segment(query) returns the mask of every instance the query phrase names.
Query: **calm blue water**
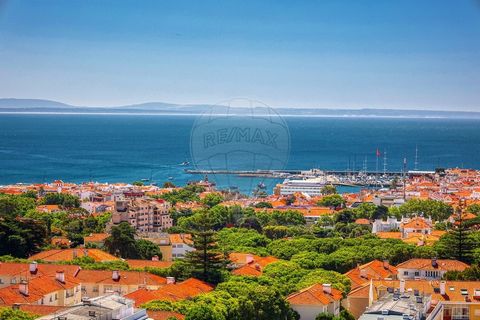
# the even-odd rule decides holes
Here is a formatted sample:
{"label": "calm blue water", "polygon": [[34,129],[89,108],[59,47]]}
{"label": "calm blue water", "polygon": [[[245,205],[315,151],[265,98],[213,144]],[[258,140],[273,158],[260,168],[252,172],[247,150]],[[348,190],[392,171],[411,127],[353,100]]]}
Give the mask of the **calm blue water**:
{"label": "calm blue water", "polygon": [[[0,184],[23,182],[44,182],[59,178],[66,181],[79,182],[90,180],[106,182],[130,182],[152,176],[153,180],[160,183],[172,178],[174,183],[182,184],[200,177],[183,173],[185,168],[177,164],[190,159],[189,148],[190,132],[195,116],[47,115],[0,115]],[[413,168],[415,145],[418,145],[418,169],[430,170],[439,167],[457,167],[480,168],[480,120],[410,119],[370,119],[285,117],[291,136],[291,151],[288,169],[308,169],[314,167],[326,169],[344,169],[356,167],[360,171],[366,156],[368,170],[374,170],[376,164],[375,149],[388,150],[388,170],[401,170],[403,158],[407,156],[409,169]],[[230,180],[220,187],[237,186],[247,193],[258,181],[230,176]],[[277,181],[268,180],[270,187]],[[380,169],[384,165],[380,160]]]}

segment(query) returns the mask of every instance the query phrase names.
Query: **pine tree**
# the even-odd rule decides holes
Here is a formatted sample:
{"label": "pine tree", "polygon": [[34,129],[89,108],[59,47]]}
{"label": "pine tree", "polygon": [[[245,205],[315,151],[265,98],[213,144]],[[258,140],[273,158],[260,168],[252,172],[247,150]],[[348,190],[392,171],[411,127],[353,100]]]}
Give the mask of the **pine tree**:
{"label": "pine tree", "polygon": [[192,271],[192,276],[204,281],[215,284],[222,280],[222,270],[224,266],[222,253],[218,249],[215,238],[215,232],[213,229],[213,221],[207,210],[197,215],[194,222],[195,228],[192,233],[193,246],[196,250],[187,254],[186,261],[189,264]]}
{"label": "pine tree", "polygon": [[463,210],[462,206],[457,207],[457,218],[453,227],[451,231],[444,235],[441,239],[436,245],[436,251],[443,257],[451,259],[456,259],[468,263],[470,263],[472,259],[472,251],[474,247],[474,243],[471,237],[471,232],[462,218]]}

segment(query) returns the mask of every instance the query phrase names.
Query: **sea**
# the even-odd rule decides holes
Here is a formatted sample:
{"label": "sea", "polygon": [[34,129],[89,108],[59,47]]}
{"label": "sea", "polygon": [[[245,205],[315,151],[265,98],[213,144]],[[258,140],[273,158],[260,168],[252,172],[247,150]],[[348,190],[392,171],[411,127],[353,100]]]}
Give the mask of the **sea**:
{"label": "sea", "polygon": [[[55,114],[0,114],[0,185],[19,183],[39,183],[52,181],[56,179],[78,183],[91,181],[104,182],[132,182],[142,180],[146,183],[162,184],[167,181],[180,185],[206,178],[216,183],[219,189],[237,189],[248,195],[263,181],[269,192],[283,180],[219,175],[199,175],[187,173],[185,169],[196,169],[192,159],[190,142],[192,129],[198,116],[192,115],[143,115]],[[424,118],[420,119],[394,118],[363,118],[341,117],[336,118],[289,116],[283,118],[289,133],[288,161],[284,163],[284,168],[271,167],[267,169],[298,169],[307,170],[313,168],[328,170],[378,170],[401,171],[406,160],[407,169],[432,170],[436,168],[455,167],[480,169],[480,120]],[[235,157],[230,157],[228,169],[236,169]],[[357,191],[356,188],[342,187],[341,192]]]}

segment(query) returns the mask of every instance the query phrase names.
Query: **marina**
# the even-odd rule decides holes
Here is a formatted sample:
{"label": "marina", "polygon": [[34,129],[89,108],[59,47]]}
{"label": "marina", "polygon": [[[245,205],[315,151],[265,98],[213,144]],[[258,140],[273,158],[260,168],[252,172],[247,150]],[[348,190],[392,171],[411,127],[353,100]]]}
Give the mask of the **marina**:
{"label": "marina", "polygon": [[233,175],[240,177],[257,177],[271,179],[277,179],[296,180],[300,181],[313,179],[318,183],[326,185],[327,184],[344,186],[380,187],[390,185],[395,180],[399,180],[405,177],[416,176],[422,176],[435,174],[435,171],[422,171],[414,170],[402,172],[403,171],[387,171],[383,172],[373,171],[360,171],[338,170],[322,170],[318,169],[304,170],[254,170],[250,171],[246,170],[198,170],[186,169],[185,172],[189,174],[216,175],[214,174]]}

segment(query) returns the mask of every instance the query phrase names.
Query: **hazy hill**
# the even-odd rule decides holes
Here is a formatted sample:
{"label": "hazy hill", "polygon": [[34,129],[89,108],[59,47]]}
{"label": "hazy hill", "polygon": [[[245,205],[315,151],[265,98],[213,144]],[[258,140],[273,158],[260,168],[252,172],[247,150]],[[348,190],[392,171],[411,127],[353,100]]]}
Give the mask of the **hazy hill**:
{"label": "hazy hill", "polygon": [[[0,98],[0,112],[21,112],[25,113],[32,112],[51,112],[74,113],[125,113],[148,114],[202,114],[206,112],[217,113],[225,113],[226,108],[223,106],[218,106],[202,104],[188,105],[183,105],[159,102],[154,102],[110,107],[92,106],[75,106],[56,101],[36,99],[26,99]],[[274,107],[275,111],[282,115],[291,116],[314,116],[337,117],[388,117],[421,118],[453,118],[480,119],[480,112],[430,111],[432,110],[414,110],[380,109],[367,108],[361,109],[335,109]],[[228,113],[237,114],[243,114],[250,109],[240,108],[230,108]]]}

